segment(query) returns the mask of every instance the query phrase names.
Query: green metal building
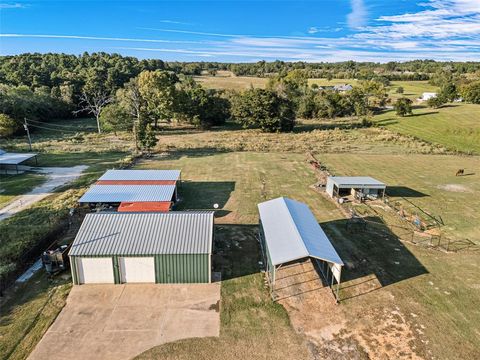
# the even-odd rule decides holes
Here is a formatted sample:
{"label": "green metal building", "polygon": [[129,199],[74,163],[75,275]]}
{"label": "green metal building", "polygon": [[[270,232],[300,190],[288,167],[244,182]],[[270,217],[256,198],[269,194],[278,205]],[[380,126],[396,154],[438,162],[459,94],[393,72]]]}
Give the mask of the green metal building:
{"label": "green metal building", "polygon": [[211,279],[211,259],[213,236],[214,212],[187,211],[186,212],[150,213],[95,213],[87,214],[72,245],[69,253],[73,280],[73,284],[102,283],[120,284],[125,283],[209,283]]}

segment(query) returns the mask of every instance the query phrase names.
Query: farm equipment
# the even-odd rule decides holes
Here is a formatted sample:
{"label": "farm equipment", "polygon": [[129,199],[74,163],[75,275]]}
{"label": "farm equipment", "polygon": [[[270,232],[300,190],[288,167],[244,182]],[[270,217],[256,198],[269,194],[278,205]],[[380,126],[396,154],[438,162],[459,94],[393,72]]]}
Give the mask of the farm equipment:
{"label": "farm equipment", "polygon": [[68,251],[72,245],[64,245],[58,246],[58,244],[55,244],[43,253],[41,257],[42,263],[46,271],[50,275],[54,275],[64,270],[68,267],[69,263]]}

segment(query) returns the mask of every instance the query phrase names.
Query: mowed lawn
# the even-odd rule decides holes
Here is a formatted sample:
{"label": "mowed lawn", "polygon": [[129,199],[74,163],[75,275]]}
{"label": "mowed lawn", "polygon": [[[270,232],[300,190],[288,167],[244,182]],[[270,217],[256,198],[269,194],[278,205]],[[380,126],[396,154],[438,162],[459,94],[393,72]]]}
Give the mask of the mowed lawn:
{"label": "mowed lawn", "polygon": [[[177,209],[212,209],[214,203],[218,204],[214,266],[216,271],[222,271],[221,333],[219,338],[184,340],[154,348],[141,355],[139,359],[190,359],[194,355],[199,359],[222,359],[234,357],[253,359],[313,358],[322,354],[326,359],[340,355],[331,349],[341,349],[355,357],[361,358],[365,351],[373,357],[385,356],[385,352],[392,351],[389,339],[395,339],[423,358],[462,359],[476,359],[480,354],[477,344],[480,320],[477,305],[480,301],[478,273],[480,264],[478,254],[469,252],[448,254],[403,243],[387,229],[368,228],[367,232],[350,232],[346,230],[343,216],[334,203],[311,189],[316,179],[303,154],[256,153],[252,152],[196,153],[171,152],[139,163],[138,168],[181,169],[183,182],[180,190],[181,202]],[[258,218],[256,203],[279,196],[288,196],[307,203],[324,227],[347,265],[344,271],[344,281],[340,294],[344,300],[337,306],[324,307],[320,304],[310,311],[321,314],[321,321],[315,322],[315,329],[301,328],[297,332],[291,327],[285,309],[270,300],[258,263],[261,259],[256,237]],[[362,164],[360,156],[352,156],[351,164],[358,163],[357,167],[365,175],[376,175],[387,182],[404,184],[426,192],[436,187],[435,181],[419,186],[414,171],[409,178],[410,161],[419,163],[417,170],[437,160],[436,156],[367,157]],[[350,166],[341,164],[351,155],[318,155],[339,173]],[[429,174],[440,174],[461,158],[438,156],[441,166],[431,167]],[[382,169],[388,160],[390,172]],[[397,358],[412,358],[408,353]],[[310,343],[312,335],[319,343]],[[384,339],[384,343],[378,343],[379,336]],[[299,338],[298,333],[307,335]]]}
{"label": "mowed lawn", "polygon": [[[391,130],[402,134],[414,136],[432,143],[440,144],[452,150],[467,153],[471,153],[480,154],[480,105],[468,104],[451,104],[439,109],[431,109],[424,107],[414,109],[413,116],[401,117],[397,116],[394,111],[389,111],[375,117],[374,119],[378,125],[383,126]],[[459,168],[463,167],[459,164]]]}
{"label": "mowed lawn", "polygon": [[[478,211],[480,207],[480,157],[474,157],[443,155],[387,155],[343,154],[323,154],[318,156],[336,176],[371,176],[386,183],[389,188],[386,192],[392,195],[391,200],[398,200],[403,196],[407,199],[436,217],[441,217],[445,224],[444,229],[450,238],[459,240],[467,238],[480,245],[480,215]],[[466,176],[455,176],[458,168],[466,168]]]}

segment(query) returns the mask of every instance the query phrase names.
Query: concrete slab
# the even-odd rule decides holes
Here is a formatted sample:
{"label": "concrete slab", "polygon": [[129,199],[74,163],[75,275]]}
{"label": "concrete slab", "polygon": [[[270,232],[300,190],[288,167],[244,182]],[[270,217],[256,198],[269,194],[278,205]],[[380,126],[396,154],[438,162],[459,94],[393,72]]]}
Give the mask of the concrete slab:
{"label": "concrete slab", "polygon": [[129,359],[157,345],[186,338],[196,337],[219,336],[220,318],[219,320],[218,304],[220,300],[220,282],[211,284],[140,284],[118,285],[88,285],[74,286],[67,300],[67,304],[31,354],[29,359],[36,360],[42,359],[56,360],[72,358],[85,359]]}

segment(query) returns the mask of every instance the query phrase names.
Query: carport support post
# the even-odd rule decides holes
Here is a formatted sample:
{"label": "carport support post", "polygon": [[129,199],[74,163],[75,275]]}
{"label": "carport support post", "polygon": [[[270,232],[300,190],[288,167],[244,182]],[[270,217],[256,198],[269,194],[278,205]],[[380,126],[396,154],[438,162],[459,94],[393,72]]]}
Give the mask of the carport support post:
{"label": "carport support post", "polygon": [[342,267],[340,267],[339,276],[338,281],[337,279],[336,295],[336,300],[338,304],[340,300],[339,297],[339,289],[341,278]]}

